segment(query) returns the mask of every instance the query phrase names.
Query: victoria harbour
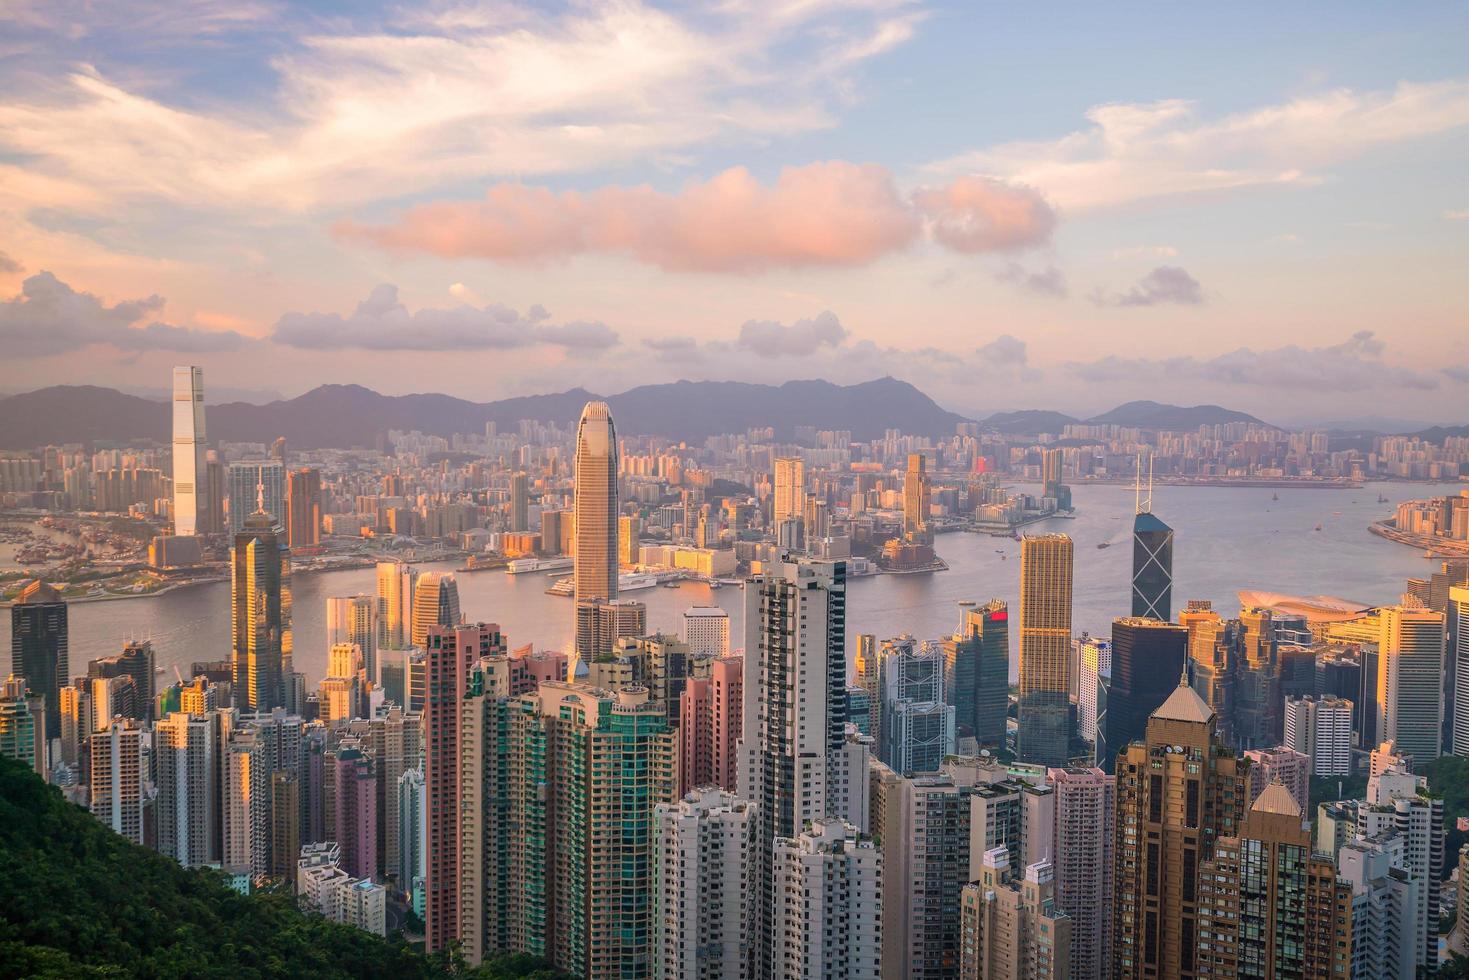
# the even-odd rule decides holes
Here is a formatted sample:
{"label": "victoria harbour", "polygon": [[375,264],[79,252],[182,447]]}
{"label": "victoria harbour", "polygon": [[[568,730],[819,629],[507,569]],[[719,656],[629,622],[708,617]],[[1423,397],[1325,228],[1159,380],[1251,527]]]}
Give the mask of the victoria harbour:
{"label": "victoria harbour", "polygon": [[[1232,615],[1240,588],[1296,594],[1337,594],[1369,605],[1396,602],[1407,579],[1437,566],[1417,550],[1369,534],[1366,526],[1405,498],[1454,491],[1453,485],[1374,483],[1355,489],[1158,487],[1154,507],[1176,527],[1174,605],[1194,598],[1211,600],[1217,610]],[[949,571],[915,576],[881,575],[849,581],[848,634],[871,633],[883,638],[909,632],[920,639],[936,638],[954,630],[961,601],[1000,598],[1014,606],[1018,595],[1019,542],[981,534],[953,533],[938,537],[936,549],[950,566]],[[229,658],[229,582],[217,582],[170,591],[155,597],[72,604],[70,657],[75,664],[112,654],[130,639],[152,639],[159,664],[171,678],[174,665],[186,676],[191,662]],[[1105,636],[1129,589],[1134,491],[1128,486],[1075,487],[1076,516],[1031,524],[1027,533],[1065,532],[1076,540],[1075,632]],[[462,611],[469,621],[495,622],[504,629],[511,645],[564,651],[574,634],[570,600],[544,593],[557,576],[487,571],[457,576]],[[294,664],[313,683],[323,677],[327,656],[325,599],[374,591],[373,568],[299,575],[292,581]],[[731,615],[731,644],[741,645],[743,615],[739,587],[687,582],[628,594],[647,605],[649,628],[676,633],[682,611],[693,605],[720,605]],[[453,571],[454,562],[422,565],[425,570]],[[1011,672],[1015,670],[1015,640],[1012,636]]]}

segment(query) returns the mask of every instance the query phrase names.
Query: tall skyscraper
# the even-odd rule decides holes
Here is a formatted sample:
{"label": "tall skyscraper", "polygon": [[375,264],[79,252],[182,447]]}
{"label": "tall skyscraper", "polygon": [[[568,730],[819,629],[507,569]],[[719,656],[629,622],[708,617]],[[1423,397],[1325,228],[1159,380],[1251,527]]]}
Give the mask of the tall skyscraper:
{"label": "tall skyscraper", "polygon": [[173,368],[173,445],[172,449],[174,525],[174,535],[190,536],[202,533],[209,529],[212,506],[210,499],[206,457],[205,411],[202,367],[178,366]]}
{"label": "tall skyscraper", "polygon": [[912,453],[908,456],[903,488],[903,535],[905,540],[914,543],[925,543],[932,539],[929,530],[930,489],[925,456],[921,453]]}
{"label": "tall skyscraper", "polygon": [[1145,742],[1136,742],[1122,749],[1116,764],[1115,878],[1112,977],[1123,980],[1198,976],[1199,966],[1200,866],[1212,858],[1215,840],[1239,833],[1247,802],[1247,763],[1236,758],[1218,739],[1213,711],[1187,684],[1181,684],[1148,720]]}
{"label": "tall skyscraper", "polygon": [[1144,498],[1141,487],[1141,458],[1139,456],[1137,505],[1133,528],[1132,617],[1149,617],[1168,623],[1171,619],[1172,597],[1172,577],[1173,529],[1152,513],[1152,460],[1150,456],[1147,492]]}
{"label": "tall skyscraper", "polygon": [[378,597],[363,594],[327,598],[327,643],[329,648],[341,644],[355,644],[360,649],[367,678],[374,684],[378,684],[377,659],[377,639],[379,630],[377,617]]}
{"label": "tall skyscraper", "polygon": [[802,519],[804,515],[805,495],[805,471],[804,460],[799,457],[778,457],[774,462],[774,482],[773,525],[778,526],[782,521]]}
{"label": "tall skyscraper", "polygon": [[[773,917],[779,899],[773,848],[778,837],[793,840],[813,821],[845,814],[849,782],[844,751],[846,712],[845,686],[846,568],[843,562],[787,561],[748,580],[744,591],[745,643],[740,795],[758,805],[760,856],[756,863],[759,918],[752,963],[756,980],[777,976],[781,942]],[[849,775],[865,780],[865,773]]]}
{"label": "tall skyscraper", "polygon": [[89,661],[87,675],[89,679],[108,679],[116,677],[127,677],[131,684],[133,701],[129,715],[145,722],[152,719],[155,696],[155,655],[151,640],[126,642],[121,653],[110,657]]}
{"label": "tall skyscraper", "polygon": [[974,736],[980,748],[1004,749],[1008,706],[1009,624],[1006,604],[997,598],[981,606],[963,602],[959,626],[955,633],[941,641],[945,662],[944,690],[946,699],[955,707],[956,734]]}
{"label": "tall skyscraper", "polygon": [[413,600],[418,574],[413,566],[394,561],[379,562],[376,568],[377,621],[379,629],[378,648],[385,650],[399,650],[411,645]]}
{"label": "tall skyscraper", "polygon": [[878,753],[881,760],[902,776],[937,772],[945,757],[953,752],[955,733],[955,708],[945,701],[943,655],[940,647],[933,643],[918,644],[910,636],[895,644],[895,651],[882,659],[879,683],[881,720]]}
{"label": "tall skyscraper", "polygon": [[509,492],[508,529],[513,532],[524,532],[529,530],[529,477],[523,470],[511,474]]}
{"label": "tall skyscraper", "polygon": [[256,511],[235,536],[231,559],[232,577],[232,647],[233,687],[236,704],[258,712],[286,705],[286,677],[292,661],[290,554],[274,521],[264,511]]}
{"label": "tall skyscraper", "polygon": [[1069,666],[1071,639],[1074,546],[1071,538],[1063,533],[1040,536],[1027,536],[1022,539],[1020,609],[1021,631],[1019,661],[1018,754],[1022,760],[1050,766],[1063,766],[1068,762],[1070,741]]}
{"label": "tall skyscraper", "polygon": [[88,740],[90,751],[90,808],[92,813],[113,830],[137,844],[144,843],[144,811],[147,798],[148,764],[145,747],[145,729],[134,719],[118,719],[108,723],[105,728],[91,735]]}
{"label": "tall skyscraper", "polygon": [[215,738],[215,722],[210,718],[174,712],[156,723],[153,739],[153,758],[157,781],[156,813],[157,817],[157,849],[187,867],[197,867],[219,859],[213,848],[217,823],[215,778],[219,763]]}
{"label": "tall skyscraper", "polygon": [[67,605],[58,590],[38,579],[25,586],[11,608],[11,669],[25,679],[30,692],[44,698],[45,730],[51,738],[61,733],[60,690],[67,685],[70,673],[68,650],[69,639]]}
{"label": "tall skyscraper", "polygon": [[[1107,696],[1107,729],[1104,739],[1111,750],[1118,751],[1143,738],[1149,717],[1172,693],[1184,668],[1187,657],[1188,629],[1154,619],[1131,617],[1113,620],[1111,658],[1111,681]],[[1110,772],[1114,759],[1097,760]]]}
{"label": "tall skyscraper", "polygon": [[231,463],[227,474],[229,494],[229,522],[231,534],[237,534],[244,529],[247,519],[256,512],[263,510],[270,518],[272,524],[284,529],[286,525],[285,496],[285,470],[278,461],[251,460]]}
{"label": "tall skyscraper", "polygon": [[1280,782],[1270,784],[1255,800],[1239,829],[1215,842],[1212,858],[1202,861],[1197,879],[1199,891],[1197,978],[1257,977],[1266,980],[1309,977],[1333,980],[1354,977],[1352,949],[1352,887],[1339,881],[1331,859],[1313,854],[1309,832],[1302,826],[1302,808]]}
{"label": "tall skyscraper", "polygon": [[430,629],[435,626],[452,627],[460,623],[460,606],[456,580],[452,574],[427,572],[418,576],[414,587],[410,639],[411,646],[421,649],[426,648]]}
{"label": "tall skyscraper", "polygon": [[1191,683],[1195,690],[1214,712],[1220,737],[1227,744],[1234,744],[1233,720],[1235,689],[1235,636],[1230,626],[1213,609],[1209,600],[1189,600],[1186,609],[1180,613],[1179,621],[1188,631]]}
{"label": "tall skyscraper", "polygon": [[1112,903],[1116,789],[1114,777],[1097,768],[1049,769],[1047,777],[1055,798],[1054,896],[1057,906],[1068,913],[1072,921],[1070,973],[1072,980],[1102,980],[1109,975],[1112,946]]}
{"label": "tall skyscraper", "polygon": [[[619,461],[616,431],[609,407],[603,402],[588,402],[582,413],[576,434],[574,501],[574,599],[578,602],[589,599],[616,599],[618,594],[618,487]],[[583,636],[578,635],[577,650],[581,652]]]}
{"label": "tall skyscraper", "polygon": [[322,508],[321,504],[322,486],[320,470],[308,467],[288,471],[286,485],[286,527],[288,543],[292,549],[311,547],[320,544]]}
{"label": "tall skyscraper", "polygon": [[1382,630],[1378,646],[1376,719],[1378,741],[1393,741],[1399,754],[1411,755],[1418,766],[1426,765],[1441,754],[1441,738],[1445,636],[1445,614],[1425,609],[1395,606],[1379,610]]}
{"label": "tall skyscraper", "polygon": [[1242,611],[1235,632],[1233,730],[1235,743],[1245,748],[1264,748],[1278,744],[1283,734],[1282,713],[1281,674],[1277,642],[1270,609],[1255,608]]}

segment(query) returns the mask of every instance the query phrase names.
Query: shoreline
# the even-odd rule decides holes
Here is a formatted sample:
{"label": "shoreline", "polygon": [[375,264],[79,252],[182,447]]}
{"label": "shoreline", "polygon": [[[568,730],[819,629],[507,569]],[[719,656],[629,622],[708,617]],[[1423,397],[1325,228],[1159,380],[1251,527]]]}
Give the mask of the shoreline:
{"label": "shoreline", "polygon": [[1469,559],[1469,542],[1461,542],[1399,530],[1387,520],[1371,522],[1368,527],[1369,532],[1379,537],[1431,553],[1422,556],[1426,558],[1462,558]]}

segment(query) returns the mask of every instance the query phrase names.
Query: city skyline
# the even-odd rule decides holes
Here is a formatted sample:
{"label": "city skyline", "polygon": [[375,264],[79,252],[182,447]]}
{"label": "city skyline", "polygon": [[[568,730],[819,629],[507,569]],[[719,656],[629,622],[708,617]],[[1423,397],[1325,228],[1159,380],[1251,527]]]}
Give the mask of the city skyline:
{"label": "city skyline", "polygon": [[[0,384],[107,380],[124,363],[155,369],[188,357],[230,388],[296,394],[325,379],[404,394],[429,374],[451,395],[477,396],[493,363],[498,394],[632,386],[648,373],[695,379],[858,381],[893,372],[964,414],[1015,408],[1090,411],[1116,396],[1231,403],[1288,421],[1353,417],[1361,389],[1391,397],[1395,414],[1451,423],[1469,390],[1468,299],[1452,283],[1469,247],[1469,206],[1455,177],[1469,126],[1469,88],[1450,38],[1464,30],[1462,9],[1417,10],[1413,22],[1367,7],[1256,11],[1269,25],[1219,12],[1081,8],[1044,28],[1028,13],[902,2],[759,3],[739,15],[632,3],[551,11],[486,4],[359,5],[335,17],[271,4],[197,7],[162,18],[22,3],[0,12],[17,44],[1,58],[0,147],[9,154],[0,206],[0,333],[22,366]],[[1221,55],[1248,36],[1258,65],[1246,84]],[[435,113],[405,111],[437,81]]]}

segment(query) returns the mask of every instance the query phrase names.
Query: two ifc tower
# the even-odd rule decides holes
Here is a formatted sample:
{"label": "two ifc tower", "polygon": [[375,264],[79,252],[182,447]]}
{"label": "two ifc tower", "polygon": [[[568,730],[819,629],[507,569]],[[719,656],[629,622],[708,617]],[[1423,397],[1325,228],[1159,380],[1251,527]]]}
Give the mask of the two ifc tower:
{"label": "two ifc tower", "polygon": [[1152,513],[1153,493],[1153,457],[1149,455],[1146,497],[1142,487],[1142,455],[1138,454],[1135,486],[1136,500],[1133,539],[1132,616],[1150,618],[1171,623],[1173,529]]}

